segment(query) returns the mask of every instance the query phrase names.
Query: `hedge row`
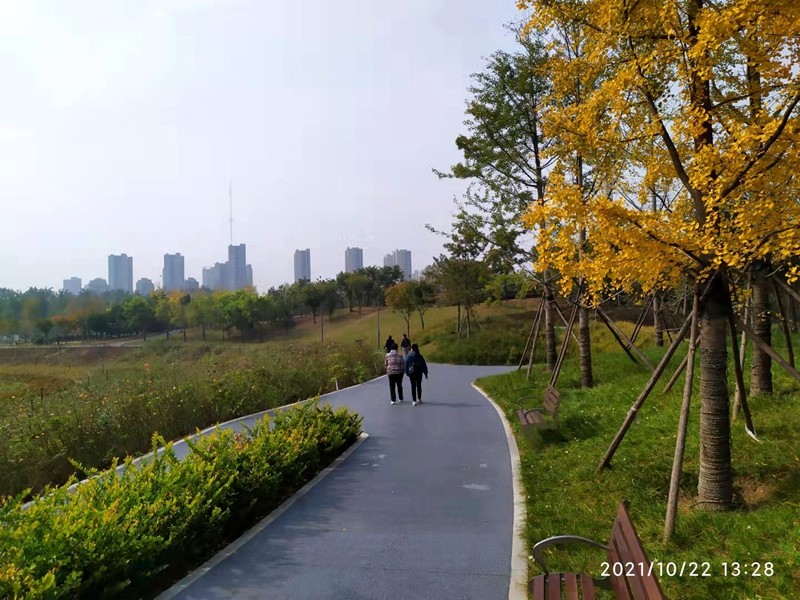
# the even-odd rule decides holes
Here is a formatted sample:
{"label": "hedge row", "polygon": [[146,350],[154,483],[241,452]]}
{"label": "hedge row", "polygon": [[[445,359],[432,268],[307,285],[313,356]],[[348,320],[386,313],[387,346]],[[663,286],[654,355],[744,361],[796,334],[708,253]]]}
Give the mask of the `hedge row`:
{"label": "hedge row", "polygon": [[[129,598],[152,594],[154,585],[164,587],[192,565],[198,564],[226,542],[230,541],[309,481],[359,436],[362,418],[344,409],[334,410],[329,406],[312,404],[283,411],[259,422],[245,435],[222,430],[190,444],[193,450],[184,460],[177,459],[171,447],[140,468],[126,460],[124,471],[93,472],[94,477],[70,492],[67,485],[48,490],[25,509],[22,494],[0,504],[0,597],[34,599],[77,598]],[[163,445],[163,439],[154,436],[153,448]]]}

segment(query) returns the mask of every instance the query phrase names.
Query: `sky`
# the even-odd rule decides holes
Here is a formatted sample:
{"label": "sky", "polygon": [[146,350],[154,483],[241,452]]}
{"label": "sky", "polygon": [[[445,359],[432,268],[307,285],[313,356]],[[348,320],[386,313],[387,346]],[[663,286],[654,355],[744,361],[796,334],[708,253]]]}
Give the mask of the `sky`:
{"label": "sky", "polygon": [[225,261],[230,240],[229,184],[233,201],[233,243],[244,243],[259,291],[293,280],[293,250],[310,248],[312,279],[331,277],[344,269],[344,253],[347,246],[363,247],[365,265],[382,264],[383,255],[399,247],[412,250],[413,269],[423,268],[442,252],[442,238],[426,230],[426,222],[447,231],[466,182],[437,179],[431,168],[446,169],[461,159],[454,140],[462,132],[470,75],[481,70],[492,51],[514,48],[513,38],[502,25],[521,18],[513,0],[407,0],[403,2],[294,0],[84,0],[80,2],[0,0],[0,287],[22,290],[36,286],[60,289],[64,278],[107,278],[107,255],[125,253],[133,257],[134,281],[146,276],[159,285],[164,253],[182,253],[187,276],[201,280],[202,267]]}

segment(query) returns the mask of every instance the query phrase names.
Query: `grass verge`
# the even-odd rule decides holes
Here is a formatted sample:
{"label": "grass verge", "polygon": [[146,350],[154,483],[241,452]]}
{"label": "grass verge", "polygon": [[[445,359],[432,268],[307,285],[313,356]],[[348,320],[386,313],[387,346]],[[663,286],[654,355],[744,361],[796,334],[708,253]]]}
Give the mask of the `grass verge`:
{"label": "grass verge", "polygon": [[[481,379],[476,383],[502,407],[514,429],[520,451],[521,469],[528,517],[524,535],[528,546],[551,535],[574,534],[607,542],[617,503],[624,498],[630,500],[632,517],[652,561],[662,563],[709,562],[711,577],[663,576],[659,577],[667,597],[704,600],[800,598],[800,394],[794,381],[775,368],[775,395],[750,399],[760,444],[745,435],[742,420],[734,422],[732,448],[738,508],[730,513],[710,513],[692,508],[696,494],[698,463],[698,396],[695,392],[684,466],[677,529],[669,544],[662,541],[664,517],[679,413],[682,382],[667,396],[660,393],[670,371],[644,406],[616,453],[611,468],[599,473],[596,468],[632,404],[650,375],[619,352],[596,352],[593,357],[597,386],[591,390],[580,390],[576,360],[567,360],[558,385],[562,398],[559,429],[552,432],[520,431],[517,399],[523,395],[524,371]],[[600,573],[604,552],[574,548],[554,551],[550,558],[551,569]],[[529,392],[542,395],[549,376],[537,365]],[[654,363],[659,358],[659,349],[645,350]],[[530,559],[529,576],[540,573],[536,564]],[[673,370],[682,357],[680,351],[670,366]],[[734,577],[735,563],[739,563],[740,574]]]}

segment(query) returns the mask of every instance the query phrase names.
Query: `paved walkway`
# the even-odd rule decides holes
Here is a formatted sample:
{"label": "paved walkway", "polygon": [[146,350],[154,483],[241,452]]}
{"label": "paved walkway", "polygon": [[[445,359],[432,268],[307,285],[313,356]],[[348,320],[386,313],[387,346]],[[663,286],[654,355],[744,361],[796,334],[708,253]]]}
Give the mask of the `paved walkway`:
{"label": "paved walkway", "polygon": [[240,548],[215,564],[201,576],[180,582],[163,596],[184,600],[215,599],[392,599],[428,599],[451,598],[488,600],[508,598],[511,566],[513,511],[512,475],[504,427],[494,407],[469,385],[476,377],[508,370],[504,368],[431,365],[430,380],[423,380],[424,404],[412,407],[408,380],[404,380],[405,402],[391,407],[385,377],[325,397],[333,406],[345,405],[364,416],[363,427],[370,437],[324,479]]}

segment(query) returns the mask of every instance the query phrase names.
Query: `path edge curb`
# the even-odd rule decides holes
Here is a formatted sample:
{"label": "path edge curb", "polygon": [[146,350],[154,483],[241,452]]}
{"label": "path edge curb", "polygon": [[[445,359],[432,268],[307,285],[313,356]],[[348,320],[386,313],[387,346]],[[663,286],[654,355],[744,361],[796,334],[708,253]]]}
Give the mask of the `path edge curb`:
{"label": "path edge curb", "polygon": [[170,600],[181,593],[223,561],[234,554],[268,526],[282,515],[296,502],[322,481],[363,444],[369,437],[368,433],[362,432],[354,443],[312,479],[285,501],[237,539],[216,554],[156,597],[155,600]]}
{"label": "path edge curb", "polygon": [[502,409],[487,393],[472,382],[472,387],[486,399],[490,402],[500,417],[505,433],[508,445],[512,476],[513,510],[511,565],[511,569],[508,600],[527,600],[528,568],[524,540],[521,533],[526,521],[526,500],[522,492],[521,465],[519,450],[510,425]]}

